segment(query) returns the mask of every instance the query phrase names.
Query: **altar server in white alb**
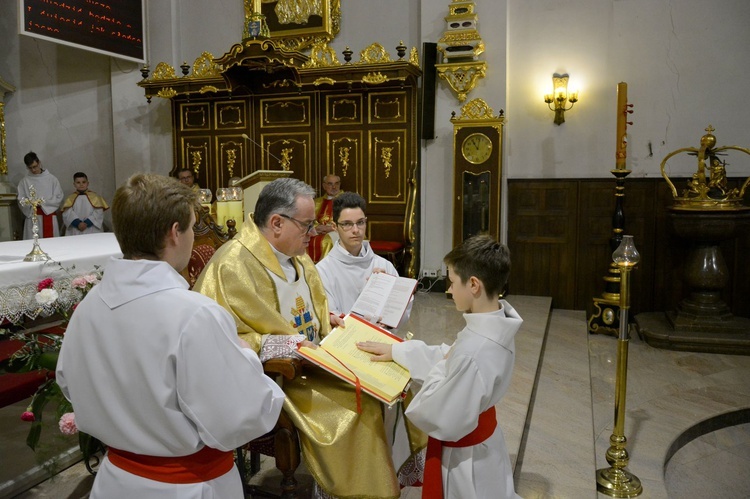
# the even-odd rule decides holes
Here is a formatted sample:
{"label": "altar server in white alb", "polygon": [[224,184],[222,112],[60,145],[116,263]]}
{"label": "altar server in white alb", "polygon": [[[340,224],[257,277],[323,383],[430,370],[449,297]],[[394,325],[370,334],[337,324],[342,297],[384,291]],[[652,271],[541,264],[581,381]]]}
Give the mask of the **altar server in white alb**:
{"label": "altar server in white alb", "polygon": [[103,231],[104,212],[110,208],[104,199],[94,192],[89,190],[89,182],[86,174],[82,172],[75,172],[74,177],[74,186],[77,191],[67,197],[61,208],[64,225],[66,228],[65,235],[68,236],[95,233],[99,233]]}
{"label": "altar server in white alb", "polygon": [[243,498],[242,481],[233,461],[233,449],[273,429],[285,399],[282,390],[265,375],[257,355],[238,338],[234,321],[225,310],[209,298],[188,290],[188,283],[177,273],[187,265],[193,245],[196,202],[196,193],[173,178],[137,173],[116,191],[113,203],[113,225],[124,259],[112,258],[107,264],[102,281],[87,294],[73,314],[63,342],[56,371],[58,384],[73,406],[78,429],[95,437],[108,446],[107,455],[98,470],[90,497],[111,499],[212,498]]}
{"label": "altar server in white alb", "polygon": [[[59,224],[57,218],[57,211],[64,196],[62,188],[57,178],[48,171],[42,168],[42,164],[35,152],[29,152],[23,157],[27,170],[27,174],[20,182],[18,186],[18,194],[19,206],[25,217],[23,239],[33,239],[33,216],[37,216],[38,226],[38,234],[39,238],[55,237],[59,236]],[[37,197],[45,201],[36,208],[36,215],[32,206],[21,203],[22,198],[30,198],[32,185]]]}
{"label": "altar server in white alb", "polygon": [[[338,314],[348,314],[366,284],[367,280],[373,273],[381,272],[398,277],[398,272],[390,261],[374,253],[368,241],[364,240],[367,226],[366,201],[359,194],[352,192],[343,192],[333,200],[332,223],[338,235],[338,239],[331,250],[316,266],[324,286],[331,313]],[[413,301],[412,299],[400,323],[399,328],[408,321]]]}
{"label": "altar server in white alb", "polygon": [[413,379],[421,383],[421,387],[405,414],[417,427],[429,434],[422,498],[487,499],[515,498],[512,469],[502,430],[497,423],[498,416],[495,409],[509,387],[514,363],[514,337],[523,321],[510,304],[497,298],[504,288],[510,269],[510,261],[508,249],[488,236],[474,236],[458,246],[445,257],[450,283],[449,289],[458,310],[463,311],[467,325],[458,335],[453,345],[429,346],[418,340],[412,340],[391,346],[375,342],[360,342],[359,348],[374,354],[373,360],[393,360],[410,370]]}

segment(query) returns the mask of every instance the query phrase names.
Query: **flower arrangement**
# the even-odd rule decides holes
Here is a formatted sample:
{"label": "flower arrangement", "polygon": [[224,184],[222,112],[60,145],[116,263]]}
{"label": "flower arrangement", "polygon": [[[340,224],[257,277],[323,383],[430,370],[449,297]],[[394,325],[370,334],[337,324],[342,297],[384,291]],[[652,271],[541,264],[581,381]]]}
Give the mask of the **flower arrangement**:
{"label": "flower arrangement", "polygon": [[101,279],[103,273],[97,266],[93,273],[73,277],[70,270],[57,263],[68,277],[56,280],[48,277],[39,282],[34,299],[40,310],[41,317],[50,317],[57,313],[60,318],[57,328],[61,331],[32,331],[17,325],[10,329],[0,329],[0,334],[8,335],[10,339],[20,341],[24,344],[8,359],[0,364],[0,375],[5,372],[19,373],[46,370],[47,374],[46,378],[36,390],[26,411],[22,413],[21,420],[32,423],[25,443],[36,452],[42,432],[42,417],[44,409],[50,404],[55,408],[55,415],[60,431],[63,435],[73,435],[77,433],[79,437],[79,444],[87,469],[94,474],[92,466],[98,464],[97,453],[104,450],[104,446],[96,439],[82,432],[78,432],[72,405],[64,396],[54,378],[57,361],[64,336],[64,330],[78,304]]}

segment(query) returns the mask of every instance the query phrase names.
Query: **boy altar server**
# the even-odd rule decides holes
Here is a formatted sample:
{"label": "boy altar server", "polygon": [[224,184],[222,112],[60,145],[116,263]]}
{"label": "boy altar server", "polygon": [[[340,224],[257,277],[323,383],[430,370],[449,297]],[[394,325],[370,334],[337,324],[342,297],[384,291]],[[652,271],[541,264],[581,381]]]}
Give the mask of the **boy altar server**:
{"label": "boy altar server", "polygon": [[67,236],[79,235],[93,233],[99,233],[103,231],[103,223],[104,213],[109,207],[104,199],[92,191],[88,190],[89,182],[86,174],[82,172],[75,172],[74,177],[74,185],[76,192],[68,196],[63,204],[61,209]]}
{"label": "boy altar server", "polygon": [[90,291],[73,313],[61,350],[56,370],[57,382],[74,407],[77,427],[109,446],[94,482],[90,498],[122,499],[201,498],[243,498],[243,487],[231,452],[239,446],[270,431],[276,423],[284,400],[283,392],[264,372],[256,354],[237,338],[234,320],[223,308],[205,296],[189,291],[187,282],[177,273],[186,266],[191,255],[197,194],[174,179],[148,174],[136,174],[117,190],[113,202],[113,228],[125,258],[109,260],[102,281]]}
{"label": "boy altar server", "polygon": [[452,296],[458,310],[463,311],[467,326],[459,333],[453,345],[430,346],[414,339],[393,346],[375,342],[363,342],[358,345],[361,349],[374,354],[373,360],[380,361],[394,360],[409,370],[413,379],[423,384],[407,409],[406,416],[418,427],[430,435],[422,497],[466,499],[495,498],[515,498],[512,469],[502,430],[497,424],[495,408],[508,389],[514,364],[514,337],[523,320],[505,300],[498,300],[509,275],[510,261],[508,249],[487,236],[474,236],[458,246],[445,257]]}

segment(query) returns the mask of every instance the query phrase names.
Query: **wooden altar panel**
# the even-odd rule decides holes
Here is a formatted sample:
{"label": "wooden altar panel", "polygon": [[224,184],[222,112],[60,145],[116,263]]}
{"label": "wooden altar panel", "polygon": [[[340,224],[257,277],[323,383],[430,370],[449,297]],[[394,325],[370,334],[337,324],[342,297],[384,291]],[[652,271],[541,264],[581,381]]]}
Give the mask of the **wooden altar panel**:
{"label": "wooden altar panel", "polygon": [[362,125],[362,94],[342,94],[326,95],[326,120],[325,122],[327,126],[341,126]]}
{"label": "wooden altar panel", "polygon": [[219,187],[229,187],[229,179],[233,177],[237,177],[241,178],[250,173],[247,168],[246,153],[247,146],[245,141],[240,134],[234,135],[222,135],[215,136],[216,143],[215,148],[216,154],[213,180],[215,185]]}
{"label": "wooden altar panel", "polygon": [[235,100],[229,100],[219,101],[214,103],[214,116],[215,122],[213,127],[217,130],[228,130],[239,129],[243,130],[248,127],[247,106],[247,102],[243,100],[237,99]]}
{"label": "wooden altar panel", "polygon": [[[260,142],[264,146],[261,150],[261,161],[262,169],[271,170],[285,169],[293,172],[292,176],[308,183],[312,183],[312,138],[310,132],[298,132],[296,133],[261,133]],[[288,164],[286,168],[279,167],[281,163]]]}

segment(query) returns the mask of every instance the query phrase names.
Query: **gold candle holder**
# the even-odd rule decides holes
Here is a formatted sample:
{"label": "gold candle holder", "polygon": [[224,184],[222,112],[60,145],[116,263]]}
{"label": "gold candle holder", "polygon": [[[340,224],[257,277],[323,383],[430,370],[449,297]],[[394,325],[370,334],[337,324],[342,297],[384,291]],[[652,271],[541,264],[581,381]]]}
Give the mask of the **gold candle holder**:
{"label": "gold candle holder", "polygon": [[613,433],[610,437],[610,446],[606,453],[606,459],[610,467],[597,470],[596,478],[598,491],[609,496],[617,498],[632,498],[640,495],[643,491],[640,480],[633,474],[625,470],[629,462],[629,456],[625,447],[627,440],[624,433],[624,428],[626,401],[628,349],[629,342],[628,317],[630,292],[629,277],[630,272],[640,260],[640,256],[633,242],[633,236],[625,235],[620,245],[613,254],[613,261],[620,269],[620,313],[615,394],[615,417]]}

